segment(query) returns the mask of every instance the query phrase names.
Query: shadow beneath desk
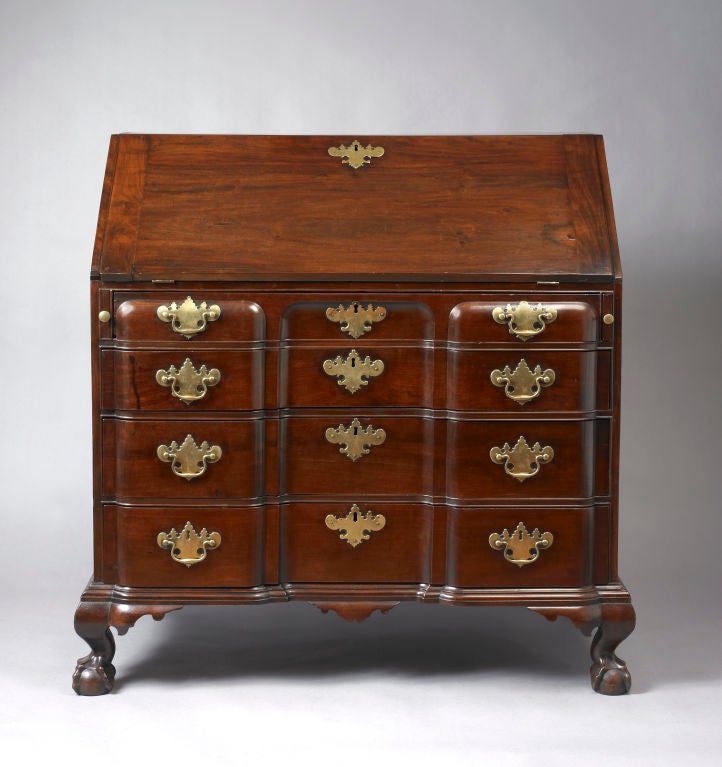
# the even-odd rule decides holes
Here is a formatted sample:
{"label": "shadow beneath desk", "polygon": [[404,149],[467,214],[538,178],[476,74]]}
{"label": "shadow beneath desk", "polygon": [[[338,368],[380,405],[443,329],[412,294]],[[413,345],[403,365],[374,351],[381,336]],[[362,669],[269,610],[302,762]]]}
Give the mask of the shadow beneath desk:
{"label": "shadow beneath desk", "polygon": [[[482,611],[469,608],[403,603],[385,615],[376,613],[362,623],[347,623],[334,614],[324,615],[310,604],[294,603],[243,608],[231,607],[185,608],[153,626],[145,640],[150,644],[141,661],[120,668],[116,689],[148,678],[171,685],[210,679],[295,679],[340,677],[349,675],[454,676],[504,671],[514,675],[532,674],[572,679],[588,684],[589,640],[562,619],[552,623],[526,609],[485,607]],[[129,641],[137,627],[120,641]]]}

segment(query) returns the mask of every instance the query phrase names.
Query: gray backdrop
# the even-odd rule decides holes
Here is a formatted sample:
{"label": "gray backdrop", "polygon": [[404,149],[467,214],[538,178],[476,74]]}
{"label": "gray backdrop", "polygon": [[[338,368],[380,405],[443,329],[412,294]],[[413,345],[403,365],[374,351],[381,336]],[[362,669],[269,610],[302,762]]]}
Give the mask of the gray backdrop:
{"label": "gray backdrop", "polygon": [[[136,758],[174,760],[176,733],[193,734],[193,756],[236,764],[243,758],[323,764],[447,759],[454,764],[477,764],[484,754],[499,764],[606,762],[637,764],[719,763],[722,675],[719,664],[722,521],[715,491],[722,464],[720,456],[722,173],[719,138],[722,121],[722,2],[448,1],[138,2],[0,1],[0,252],[2,267],[2,567],[0,735],[7,754],[75,755],[82,765],[95,756],[112,765]],[[148,617],[118,643],[119,695],[77,700],[69,686],[73,662],[87,648],[72,632],[72,612],[91,567],[91,458],[88,314],[88,273],[109,134],[120,132],[453,133],[599,132],[604,133],[626,282],[621,483],[621,573],[635,598],[639,628],[621,648],[634,676],[633,694],[621,700],[595,696],[588,689],[586,641],[563,620],[551,625],[525,610],[469,610],[407,604],[355,626],[301,604],[243,609],[186,609],[155,625]]]}

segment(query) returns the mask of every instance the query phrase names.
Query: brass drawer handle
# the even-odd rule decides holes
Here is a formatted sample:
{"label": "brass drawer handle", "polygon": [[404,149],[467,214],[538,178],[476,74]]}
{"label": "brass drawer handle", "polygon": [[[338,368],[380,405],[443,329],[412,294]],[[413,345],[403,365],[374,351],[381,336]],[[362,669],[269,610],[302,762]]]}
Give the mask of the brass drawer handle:
{"label": "brass drawer handle", "polygon": [[496,369],[491,372],[490,379],[495,386],[504,388],[507,397],[522,405],[539,396],[541,389],[552,385],[556,379],[555,371],[549,368],[542,371],[541,365],[536,365],[533,372],[522,357],[513,372],[508,364],[503,370]]}
{"label": "brass drawer handle", "polygon": [[545,329],[546,325],[554,322],[557,318],[557,309],[553,307],[546,307],[541,304],[534,306],[523,300],[516,305],[508,304],[504,307],[495,307],[492,312],[493,319],[500,324],[507,324],[508,332],[521,341],[525,341],[539,334]]}
{"label": "brass drawer handle", "polygon": [[177,562],[189,568],[205,559],[209,550],[219,548],[222,539],[219,532],[208,533],[204,526],[198,534],[189,520],[179,534],[174,527],[168,532],[160,532],[157,536],[157,545],[163,549],[170,549],[172,559]]}
{"label": "brass drawer handle", "polygon": [[195,441],[191,434],[188,434],[180,446],[174,440],[168,445],[159,445],[156,452],[159,459],[164,462],[170,463],[173,473],[189,481],[201,476],[206,470],[208,463],[214,463],[220,460],[222,453],[221,447],[216,445],[209,445],[208,441],[203,441],[200,446]]}
{"label": "brass drawer handle", "polygon": [[370,144],[365,147],[358,140],[354,139],[348,147],[342,144],[338,147],[328,147],[328,155],[342,158],[342,164],[346,164],[355,170],[363,166],[370,164],[371,157],[382,157],[385,151],[383,147],[374,147]]}
{"label": "brass drawer handle", "polygon": [[542,448],[539,442],[530,447],[525,438],[521,435],[512,449],[508,443],[504,443],[503,447],[492,447],[490,451],[491,460],[495,463],[503,465],[507,474],[522,482],[538,473],[542,464],[548,463],[554,458],[554,451],[549,445]]}
{"label": "brass drawer handle", "polygon": [[494,533],[489,536],[489,544],[492,549],[504,551],[506,559],[520,568],[536,561],[541,550],[550,548],[555,538],[551,532],[540,533],[539,529],[535,528],[531,534],[521,521],[511,535],[507,528],[500,534]]}
{"label": "brass drawer handle", "polygon": [[198,370],[196,369],[190,358],[186,358],[178,370],[173,364],[166,370],[161,369],[156,372],[156,380],[159,385],[170,388],[172,395],[188,405],[205,397],[209,386],[216,386],[221,380],[220,371],[216,368],[208,369],[204,363]]}
{"label": "brass drawer handle", "polygon": [[162,322],[170,323],[173,331],[189,339],[205,330],[208,322],[217,321],[221,315],[221,307],[215,304],[208,307],[206,300],[197,305],[190,295],[179,306],[175,301],[168,305],[162,305],[157,308],[157,316]]}
{"label": "brass drawer handle", "polygon": [[341,531],[339,538],[346,541],[354,548],[363,542],[369,540],[371,532],[379,531],[385,527],[386,519],[382,514],[374,515],[370,509],[364,514],[360,513],[360,507],[354,503],[346,516],[342,519],[330,514],[325,517],[325,524],[329,529]]}
{"label": "brass drawer handle", "polygon": [[325,430],[325,438],[329,443],[341,445],[339,452],[355,462],[365,455],[369,454],[371,446],[382,445],[386,439],[386,432],[383,428],[376,429],[370,424],[363,428],[358,418],[354,418],[349,426],[340,425],[336,428],[330,427]]}
{"label": "brass drawer handle", "polygon": [[329,376],[338,378],[337,384],[343,387],[352,394],[356,392],[362,387],[368,385],[368,378],[381,375],[385,368],[383,361],[379,359],[372,361],[369,355],[362,359],[357,350],[353,349],[344,360],[340,354],[333,359],[328,359],[323,362],[323,370]]}
{"label": "brass drawer handle", "polygon": [[380,322],[386,318],[387,313],[385,308],[381,306],[374,308],[371,303],[364,309],[358,301],[354,301],[347,307],[340,305],[336,308],[332,307],[326,308],[326,318],[335,323],[342,323],[339,329],[355,339],[359,338],[372,330],[372,323]]}

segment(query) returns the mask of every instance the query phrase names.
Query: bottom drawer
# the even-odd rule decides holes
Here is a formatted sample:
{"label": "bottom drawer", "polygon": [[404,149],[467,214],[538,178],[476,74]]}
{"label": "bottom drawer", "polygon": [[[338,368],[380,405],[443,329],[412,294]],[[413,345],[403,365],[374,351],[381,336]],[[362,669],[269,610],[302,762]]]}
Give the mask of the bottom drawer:
{"label": "bottom drawer", "polygon": [[[125,586],[148,587],[216,587],[228,586],[243,587],[261,585],[262,579],[264,513],[262,508],[210,509],[201,507],[157,508],[133,508],[105,506],[105,522],[106,536],[112,529],[114,519],[117,532],[116,543],[117,583]],[[167,542],[162,548],[159,542],[159,533],[170,533],[174,528],[178,536],[166,536]],[[203,528],[208,532],[205,540],[199,537]],[[190,522],[193,529],[186,525]]]}
{"label": "bottom drawer", "polygon": [[433,508],[420,505],[365,502],[359,501],[357,505],[339,503],[289,504],[281,507],[282,582],[377,583],[428,583]]}
{"label": "bottom drawer", "polygon": [[[483,508],[449,509],[449,527],[447,543],[447,582],[450,586],[484,588],[578,587],[590,585],[592,581],[593,508],[540,508],[528,507],[503,510]],[[500,536],[496,547],[491,547],[489,538],[493,534]],[[538,542],[531,537],[537,528],[541,538]],[[504,536],[504,530],[508,531],[510,537]],[[525,530],[517,526],[523,524]]]}

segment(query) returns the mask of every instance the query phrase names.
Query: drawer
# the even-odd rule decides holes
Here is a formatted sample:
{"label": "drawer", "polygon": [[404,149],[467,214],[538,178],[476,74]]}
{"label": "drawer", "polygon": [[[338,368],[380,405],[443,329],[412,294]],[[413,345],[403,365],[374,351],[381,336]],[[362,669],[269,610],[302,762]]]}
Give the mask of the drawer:
{"label": "drawer", "polygon": [[329,340],[350,339],[352,343],[362,337],[373,342],[384,340],[434,340],[434,323],[432,311],[422,303],[375,300],[371,298],[333,298],[323,302],[299,302],[288,305],[283,314],[281,324],[281,339]]}
{"label": "drawer", "polygon": [[[265,319],[263,311],[255,302],[234,298],[225,298],[207,292],[193,294],[188,303],[188,295],[178,292],[165,293],[159,292],[151,295],[127,296],[121,293],[116,295],[114,314],[114,331],[116,339],[131,341],[176,341],[186,344],[192,342],[204,345],[215,341],[252,342],[263,341],[265,334]],[[177,319],[169,321],[159,320],[158,309],[165,306]],[[215,306],[220,307],[220,314],[216,320],[206,314]],[[205,317],[201,303],[206,303]],[[178,326],[185,334],[174,330]],[[175,302],[175,310],[170,306]]]}
{"label": "drawer", "polygon": [[[117,531],[117,583],[124,586],[147,587],[249,587],[262,584],[263,536],[263,508],[214,509],[201,507],[173,508],[126,508],[108,505],[104,510],[106,532],[114,526]],[[168,548],[161,548],[158,542],[159,532],[171,534],[173,528],[180,538],[171,549],[175,536],[168,538]],[[220,543],[214,547],[211,534],[217,532],[220,536]],[[183,532],[188,521],[193,527]],[[188,566],[176,559],[192,562]],[[204,527],[208,535],[200,537]]]}
{"label": "drawer", "polygon": [[[592,581],[593,508],[571,508],[523,507],[504,510],[491,509],[449,508],[448,515],[447,559],[447,584],[455,587],[484,588],[579,587],[590,585]],[[489,539],[492,534],[500,535],[499,548],[492,548]],[[533,536],[535,527],[543,540],[537,542]],[[504,532],[505,528],[511,539],[508,544]],[[544,533],[551,533],[551,546],[549,536],[544,537]],[[514,564],[513,558],[523,564]],[[520,522],[525,528],[517,529]]]}
{"label": "drawer", "polygon": [[433,495],[433,461],[435,421],[431,419],[385,415],[370,416],[350,411],[342,415],[336,412],[327,416],[282,418],[280,424],[280,439],[283,446],[280,473],[280,491],[291,495],[304,494],[353,496],[360,492],[366,495]]}
{"label": "drawer", "polygon": [[[356,504],[323,503],[282,505],[281,510],[281,564],[283,582],[380,583],[428,583],[433,508],[422,505],[380,504],[358,500]],[[383,528],[368,530],[368,526],[379,527],[381,521],[378,517],[383,517]],[[325,523],[329,516],[336,527],[331,528]],[[344,530],[348,530],[348,540],[341,539]],[[369,540],[358,540],[365,533]],[[368,511],[375,520],[366,519]]]}
{"label": "drawer", "polygon": [[[522,350],[466,351],[448,351],[447,408],[453,410],[492,411],[520,413],[539,411],[588,411],[594,409],[597,391],[597,354],[608,356],[608,352],[578,351],[536,351],[532,348]],[[609,406],[605,401],[601,406]]]}
{"label": "drawer", "polygon": [[[225,421],[203,420],[130,420],[106,418],[103,422],[103,491],[105,496],[127,499],[159,498],[176,499],[207,499],[225,503],[230,499],[256,498],[262,494],[263,474],[263,421],[258,419]],[[172,458],[165,461],[158,457],[158,446],[170,446],[174,440],[177,460],[185,464],[178,469],[185,474],[191,472],[199,474],[190,480],[174,473]],[[206,453],[205,468],[197,449],[205,440],[209,449],[215,446],[220,447],[220,457]],[[185,441],[189,434],[195,443]]]}
{"label": "drawer", "polygon": [[[279,365],[279,398],[281,407],[433,407],[434,358],[433,349],[418,347],[376,347],[360,346],[288,347],[281,350]],[[366,374],[367,385],[360,385],[353,375],[358,375],[359,365]],[[373,364],[379,359],[384,366],[374,365],[370,373],[368,366],[362,366],[367,356]],[[343,380],[349,381],[348,387],[360,386],[354,393],[338,382]],[[336,368],[331,364],[340,357]],[[328,360],[328,374],[323,367]]]}
{"label": "drawer", "polygon": [[[464,302],[456,305],[450,313],[448,341],[464,343],[485,342],[499,343],[506,342],[519,344],[596,343],[599,333],[599,299],[595,298],[585,301],[560,300],[556,297],[516,296],[510,295],[496,299]],[[521,306],[524,301],[530,306]],[[552,321],[549,313],[555,317]]]}
{"label": "drawer", "polygon": [[202,410],[246,410],[263,408],[264,354],[263,350],[231,351],[205,350],[200,346],[181,351],[170,350],[158,351],[101,350],[103,386],[103,408],[122,410],[165,410],[185,413]]}
{"label": "drawer", "polygon": [[[583,421],[499,420],[449,420],[448,425],[447,472],[447,495],[453,499],[503,499],[550,498],[569,499],[590,497],[593,493],[594,465],[594,422],[590,420]],[[535,469],[524,465],[537,442],[542,449],[549,447],[553,452],[551,459],[546,456],[536,461],[538,473],[520,481],[506,471],[506,464],[514,464],[514,471],[521,476]],[[504,462],[495,463],[489,455],[493,448],[503,449],[506,442],[511,450],[516,448],[520,436],[526,440],[528,451],[523,444],[518,444],[518,450]]]}

